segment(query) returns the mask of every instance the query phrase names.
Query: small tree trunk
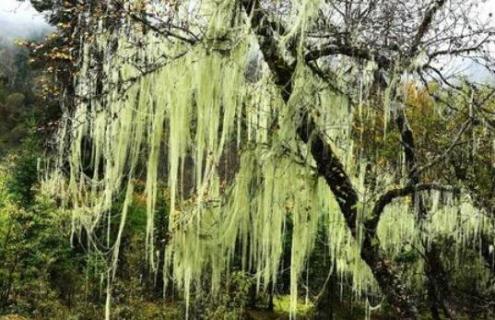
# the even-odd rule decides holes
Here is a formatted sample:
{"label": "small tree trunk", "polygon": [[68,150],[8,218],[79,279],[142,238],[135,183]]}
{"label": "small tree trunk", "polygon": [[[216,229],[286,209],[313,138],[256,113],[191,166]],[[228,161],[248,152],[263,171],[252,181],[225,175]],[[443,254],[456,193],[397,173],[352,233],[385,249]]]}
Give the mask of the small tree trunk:
{"label": "small tree trunk", "polygon": [[338,298],[337,292],[338,292],[337,284],[337,280],[336,273],[332,271],[332,273],[329,278],[328,283],[326,283],[324,290],[322,295],[317,302],[316,309],[315,320],[333,320],[335,316],[334,313],[334,305]]}

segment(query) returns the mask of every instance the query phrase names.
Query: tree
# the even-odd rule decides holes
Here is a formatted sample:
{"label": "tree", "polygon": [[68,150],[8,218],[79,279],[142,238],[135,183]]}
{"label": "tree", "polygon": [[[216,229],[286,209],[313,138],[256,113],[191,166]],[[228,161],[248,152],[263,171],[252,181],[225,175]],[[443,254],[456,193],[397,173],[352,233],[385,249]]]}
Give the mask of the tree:
{"label": "tree", "polygon": [[[447,86],[466,99],[465,92],[441,70],[441,56],[475,56],[488,66],[493,62],[485,48],[493,39],[493,28],[467,16],[478,1],[437,0],[408,3],[401,1],[278,1],[243,1],[193,4],[186,10],[187,3],[168,2],[160,6],[147,2],[65,3],[54,12],[71,12],[71,28],[79,37],[70,38],[76,49],[71,57],[75,86],[71,89],[73,110],[66,116],[72,121],[61,129],[62,153],[55,182],[69,187],[68,204],[88,213],[74,223],[91,233],[105,220],[112,230],[111,208],[113,199],[122,191],[126,195],[120,221],[114,226],[118,233],[106,235],[106,244],[95,234],[94,249],[105,252],[109,259],[108,307],[110,306],[111,284],[117,265],[121,236],[127,220],[127,204],[133,192],[134,179],[145,179],[148,198],[148,259],[154,269],[153,225],[162,150],[165,140],[168,163],[166,171],[170,189],[169,242],[165,267],[184,291],[188,302],[192,281],[197,283],[206,269],[211,268],[212,291],[217,287],[220,276],[229,266],[228,258],[240,246],[245,266],[259,273],[258,283],[266,286],[277,279],[284,224],[288,218],[292,224],[291,277],[292,305],[297,297],[297,280],[313,246],[316,226],[322,211],[339,208],[346,228],[345,247],[363,260],[346,269],[361,279],[362,261],[366,264],[382,293],[402,319],[418,318],[417,305],[378,233],[381,219],[389,206],[397,206],[399,198],[409,197],[423,244],[432,314],[438,318],[439,305],[449,319],[454,317],[449,283],[436,240],[424,232],[430,222],[429,192],[456,193],[462,186],[457,177],[436,181],[425,181],[425,175],[447,160],[471,127],[480,125],[491,116],[485,101],[462,104],[450,113],[465,120],[459,128],[449,128],[454,140],[425,159],[419,157],[417,137],[411,126],[408,85],[423,86],[438,105],[452,105],[433,85]],[[384,133],[398,134],[394,162],[406,164],[393,166],[390,173],[370,158],[352,153],[349,131],[328,128],[327,124],[350,126],[354,112],[381,117]],[[235,179],[227,179],[228,174],[219,169],[221,162],[232,154],[241,162]],[[244,77],[246,63],[252,63],[262,76],[250,83]],[[71,172],[65,181],[62,172],[68,166]],[[237,141],[234,153],[225,147]],[[212,239],[223,239],[214,245]],[[256,184],[262,191],[252,190]]]}

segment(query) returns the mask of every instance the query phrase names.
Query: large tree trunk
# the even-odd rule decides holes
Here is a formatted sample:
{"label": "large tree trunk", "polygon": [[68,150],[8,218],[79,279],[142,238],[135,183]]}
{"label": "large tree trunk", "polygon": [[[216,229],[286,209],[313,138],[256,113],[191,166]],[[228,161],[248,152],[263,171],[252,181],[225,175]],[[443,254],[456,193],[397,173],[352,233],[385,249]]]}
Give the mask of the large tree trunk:
{"label": "large tree trunk", "polygon": [[[353,236],[357,239],[358,227],[356,218],[357,214],[358,196],[341,162],[336,156],[331,148],[320,135],[310,136],[316,129],[314,123],[308,118],[307,121],[302,121],[304,127],[299,128],[298,133],[301,139],[306,143],[310,144],[311,153],[317,164],[318,174],[324,178],[338,202],[340,209]],[[361,251],[361,257],[369,267],[382,291],[401,319],[415,319],[417,316],[417,311],[411,298],[394,270],[392,265],[383,252],[380,247],[380,241],[374,229],[369,229],[365,228]]]}
{"label": "large tree trunk", "polygon": [[[357,239],[357,214],[358,196],[343,165],[314,123],[310,116],[306,114],[297,131],[302,141],[308,144],[312,155],[317,164],[317,173],[324,178],[337,200],[342,213],[353,236]],[[417,310],[405,287],[401,284],[398,276],[380,248],[380,242],[376,234],[376,230],[365,230],[361,254],[362,258],[368,265],[382,291],[400,318],[405,320],[417,318]],[[240,0],[243,6],[251,20],[251,24],[256,35],[263,55],[275,79],[275,83],[279,88],[283,99],[287,104],[292,94],[292,81],[295,71],[295,65],[287,63],[279,52],[271,22],[260,7],[257,0]],[[279,26],[278,30],[283,33]]]}

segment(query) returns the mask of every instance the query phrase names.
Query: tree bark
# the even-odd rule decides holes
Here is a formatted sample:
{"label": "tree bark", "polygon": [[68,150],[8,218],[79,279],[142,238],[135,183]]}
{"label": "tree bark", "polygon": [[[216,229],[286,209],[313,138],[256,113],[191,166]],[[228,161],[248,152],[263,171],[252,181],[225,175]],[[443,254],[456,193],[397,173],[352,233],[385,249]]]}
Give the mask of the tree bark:
{"label": "tree bark", "polygon": [[480,244],[481,254],[485,261],[485,263],[493,275],[495,275],[495,249],[493,246],[495,245],[495,241],[488,236],[486,235],[481,235]]}

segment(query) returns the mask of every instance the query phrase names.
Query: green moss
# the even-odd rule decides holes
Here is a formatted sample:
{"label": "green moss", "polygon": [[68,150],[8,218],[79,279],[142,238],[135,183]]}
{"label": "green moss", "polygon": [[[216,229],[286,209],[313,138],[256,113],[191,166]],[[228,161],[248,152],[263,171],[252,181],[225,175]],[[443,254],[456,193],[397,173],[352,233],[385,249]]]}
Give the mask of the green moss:
{"label": "green moss", "polygon": [[278,313],[287,315],[292,313],[295,317],[302,319],[310,319],[314,312],[314,305],[310,302],[306,302],[299,299],[297,301],[296,307],[293,311],[292,301],[292,297],[288,295],[282,296],[274,296],[274,311]]}

